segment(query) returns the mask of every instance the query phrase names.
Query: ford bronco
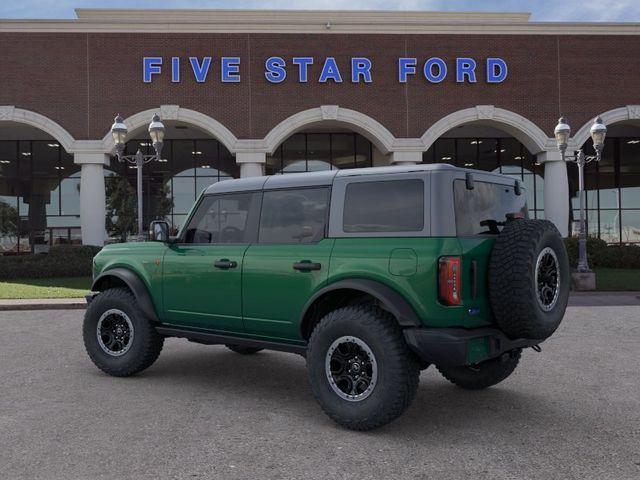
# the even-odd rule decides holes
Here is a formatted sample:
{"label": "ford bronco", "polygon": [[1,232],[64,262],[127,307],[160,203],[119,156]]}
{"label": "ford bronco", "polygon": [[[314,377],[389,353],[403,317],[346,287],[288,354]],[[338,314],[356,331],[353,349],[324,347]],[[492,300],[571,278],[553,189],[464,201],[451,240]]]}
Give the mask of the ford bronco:
{"label": "ford bronco", "polygon": [[558,328],[566,309],[569,285],[568,257],[560,233],[550,221],[528,219],[525,188],[517,178],[441,164],[342,170],[219,181],[202,192],[177,237],[169,237],[165,221],[153,221],[149,241],[108,245],[94,258],[94,280],[83,327],[85,348],[96,367],[113,376],[129,376],[148,368],[159,357],[165,338],[178,337],[205,344],[221,344],[244,356],[267,348],[305,355],[311,391],[324,411],[341,426],[358,430],[374,429],[395,419],[409,406],[417,390],[420,370],[433,364],[447,380],[465,389],[483,389],[505,380],[517,367],[523,348],[536,348]]}

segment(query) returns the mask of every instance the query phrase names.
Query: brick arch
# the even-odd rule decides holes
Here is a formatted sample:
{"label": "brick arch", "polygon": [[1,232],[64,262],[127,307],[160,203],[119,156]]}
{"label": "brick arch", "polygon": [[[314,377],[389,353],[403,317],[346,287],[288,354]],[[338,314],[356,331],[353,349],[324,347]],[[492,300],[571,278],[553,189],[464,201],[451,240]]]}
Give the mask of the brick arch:
{"label": "brick arch", "polygon": [[[604,112],[599,115],[606,126],[625,121],[632,120],[640,121],[640,105],[628,105],[626,106],[617,108]],[[580,149],[590,137],[590,129],[593,124],[594,120],[593,118],[587,122],[575,133],[571,139],[569,147],[575,149]]]}
{"label": "brick arch", "polygon": [[15,107],[16,106],[0,106],[0,123],[4,121],[25,124],[36,128],[52,136],[68,152],[73,152],[74,148],[75,140],[71,134],[64,128],[56,122],[36,112]]}
{"label": "brick arch", "polygon": [[482,105],[453,112],[435,123],[423,134],[421,138],[426,150],[440,137],[453,128],[473,122],[481,122],[485,124],[494,126],[510,134],[521,142],[531,153],[536,154],[543,151],[555,148],[553,138],[549,138],[542,129],[526,118],[516,113],[489,105]]}
{"label": "brick arch", "polygon": [[[232,153],[236,153],[238,139],[230,130],[217,120],[202,113],[175,105],[164,105],[157,108],[143,111],[126,118],[124,122],[130,132],[146,126],[149,124],[154,114],[158,113],[163,121],[170,120],[182,122],[199,128],[209,134],[220,142]],[[102,141],[102,146],[105,153],[113,154],[115,147],[111,132],[107,132]]]}
{"label": "brick arch", "polygon": [[394,150],[394,144],[396,140],[392,133],[380,123],[371,117],[357,111],[340,107],[336,105],[326,105],[299,112],[287,118],[274,127],[262,140],[264,147],[268,153],[273,153],[281,143],[295,133],[311,125],[322,123],[332,123],[346,127],[367,137],[384,155]]}

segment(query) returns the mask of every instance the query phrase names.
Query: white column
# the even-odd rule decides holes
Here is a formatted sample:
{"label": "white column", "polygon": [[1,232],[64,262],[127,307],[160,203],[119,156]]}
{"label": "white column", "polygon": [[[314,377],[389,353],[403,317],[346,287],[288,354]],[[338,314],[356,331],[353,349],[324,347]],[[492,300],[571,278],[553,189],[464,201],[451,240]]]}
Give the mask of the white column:
{"label": "white column", "polygon": [[262,152],[236,152],[236,161],[240,166],[240,177],[243,178],[247,177],[264,176],[264,168],[266,161],[266,153]]}
{"label": "white column", "polygon": [[560,232],[563,237],[568,236],[569,208],[569,191],[566,162],[562,161],[560,152],[552,151],[538,153],[537,158],[538,163],[544,164],[544,196],[545,218],[553,222]]}
{"label": "white column", "polygon": [[396,151],[391,153],[390,160],[390,164],[394,166],[409,165],[414,165],[422,162],[422,151]]}
{"label": "white column", "polygon": [[80,206],[81,232],[83,245],[103,245],[106,237],[105,223],[106,207],[104,173],[103,169],[104,165],[109,165],[109,156],[103,153],[88,153],[76,152],[74,156],[74,163],[81,165]]}

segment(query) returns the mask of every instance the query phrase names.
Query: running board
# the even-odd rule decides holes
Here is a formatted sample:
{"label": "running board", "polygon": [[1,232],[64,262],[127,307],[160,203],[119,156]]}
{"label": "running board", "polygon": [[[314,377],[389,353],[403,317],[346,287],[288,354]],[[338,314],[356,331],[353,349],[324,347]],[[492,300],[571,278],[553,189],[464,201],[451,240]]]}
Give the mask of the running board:
{"label": "running board", "polygon": [[306,345],[294,344],[270,341],[252,338],[234,336],[197,330],[180,328],[166,327],[156,327],[156,331],[160,334],[166,337],[173,337],[184,338],[199,343],[211,345],[222,344],[229,344],[266,349],[300,354],[304,356],[307,349]]}

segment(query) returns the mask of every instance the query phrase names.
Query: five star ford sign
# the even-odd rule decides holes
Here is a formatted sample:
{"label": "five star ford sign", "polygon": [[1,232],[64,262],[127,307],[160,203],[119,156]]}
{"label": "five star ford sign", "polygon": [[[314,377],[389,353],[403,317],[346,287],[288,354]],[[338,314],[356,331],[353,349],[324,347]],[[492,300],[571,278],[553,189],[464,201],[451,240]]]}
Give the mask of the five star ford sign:
{"label": "five star ford sign", "polygon": [[[299,83],[307,83],[311,79],[321,83],[329,82],[342,83],[345,77],[353,83],[373,83],[375,74],[375,67],[371,59],[364,57],[352,57],[346,70],[341,70],[335,57],[327,57],[318,62],[312,57],[294,57],[289,60],[278,56],[271,56],[264,61],[264,77],[271,83],[281,83],[290,75],[294,76]],[[500,58],[489,57],[480,62],[473,58],[459,57],[449,62],[439,57],[432,57],[423,62],[416,58],[400,57],[397,61],[397,78],[399,83],[405,83],[411,78],[419,75],[431,83],[440,83],[450,75],[454,75],[457,83],[476,83],[481,76],[487,83],[503,83],[507,77],[508,69],[506,61]],[[185,69],[199,83],[204,83],[212,69],[212,57],[172,57],[165,62],[165,57],[143,57],[143,82],[152,83],[154,76],[163,75],[163,66],[167,65],[173,83],[180,83]],[[220,57],[219,62],[219,78],[222,83],[237,83],[241,81],[240,67],[241,57]],[[483,69],[479,68],[478,63],[483,63]],[[314,69],[317,64],[319,68]]]}

